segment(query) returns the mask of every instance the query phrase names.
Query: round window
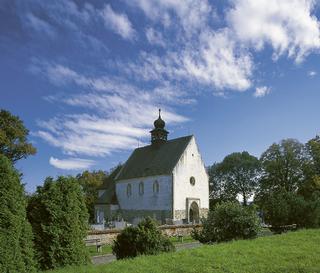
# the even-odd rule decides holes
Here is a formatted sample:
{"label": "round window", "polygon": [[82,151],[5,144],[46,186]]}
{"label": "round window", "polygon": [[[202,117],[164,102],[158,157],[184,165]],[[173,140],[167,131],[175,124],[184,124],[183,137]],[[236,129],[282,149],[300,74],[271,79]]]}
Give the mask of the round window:
{"label": "round window", "polygon": [[190,177],[190,183],[193,187],[195,184],[195,179],[192,175],[192,177]]}

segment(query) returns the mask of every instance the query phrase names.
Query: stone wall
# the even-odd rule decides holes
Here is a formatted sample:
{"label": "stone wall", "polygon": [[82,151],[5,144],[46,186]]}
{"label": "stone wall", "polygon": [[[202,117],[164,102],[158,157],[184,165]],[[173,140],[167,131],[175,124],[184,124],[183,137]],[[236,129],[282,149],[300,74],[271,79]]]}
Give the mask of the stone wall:
{"label": "stone wall", "polygon": [[209,209],[204,208],[200,208],[200,210],[199,214],[200,218],[207,218],[209,210]]}
{"label": "stone wall", "polygon": [[[178,235],[188,236],[194,228],[198,230],[202,228],[202,224],[197,224],[195,225],[167,225],[159,226],[159,228],[163,234],[168,236],[170,237]],[[113,230],[95,231],[89,231],[86,239],[89,240],[96,239],[100,239],[102,243],[107,244],[112,244],[113,242],[116,238],[118,234],[120,234],[121,230],[117,229],[111,229]]]}
{"label": "stone wall", "polygon": [[191,235],[191,233],[194,228],[198,230],[202,228],[202,225],[200,224],[197,224],[193,225],[174,225],[160,226],[159,228],[162,232],[163,234],[168,236],[171,237],[178,235],[181,235],[186,236]]}
{"label": "stone wall", "polygon": [[174,214],[174,218],[177,219],[181,220],[182,219],[186,219],[187,217],[185,208],[184,210],[175,210]]}

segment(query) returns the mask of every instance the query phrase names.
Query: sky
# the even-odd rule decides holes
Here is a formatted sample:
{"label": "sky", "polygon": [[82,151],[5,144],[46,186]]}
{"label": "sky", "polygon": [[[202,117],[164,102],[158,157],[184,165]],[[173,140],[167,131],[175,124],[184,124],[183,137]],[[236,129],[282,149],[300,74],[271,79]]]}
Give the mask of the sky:
{"label": "sky", "polygon": [[150,131],[161,107],[170,139],[191,134],[195,136],[204,161],[207,166],[219,161],[232,152],[246,151],[258,157],[273,143],[286,138],[294,138],[304,143],[320,132],[320,1],[304,0],[121,0],[112,1],[92,0],[58,0],[54,1],[32,0],[0,0],[0,107],[20,117],[29,131],[29,140],[37,149],[37,154],[20,161],[15,166],[22,172],[27,191],[32,192],[43,183],[46,176],[74,175],[85,170],[108,170],[127,159],[133,149],[150,144]]}

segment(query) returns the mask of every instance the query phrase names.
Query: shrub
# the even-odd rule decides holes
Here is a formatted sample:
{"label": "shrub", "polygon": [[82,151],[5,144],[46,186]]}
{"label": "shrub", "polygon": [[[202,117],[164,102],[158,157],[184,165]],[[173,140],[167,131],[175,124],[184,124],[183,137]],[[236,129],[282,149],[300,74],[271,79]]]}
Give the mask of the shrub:
{"label": "shrub", "polygon": [[146,219],[139,223],[137,227],[128,227],[123,230],[118,236],[112,247],[113,254],[115,254],[118,260],[119,259],[135,257],[141,255],[154,255],[158,254],[162,252],[170,252],[175,250],[175,248],[171,241],[166,237],[162,235],[161,231],[157,227],[154,221],[150,218],[146,218]]}
{"label": "shrub", "polygon": [[71,177],[65,177],[61,176],[55,181],[51,178],[47,178],[43,186],[38,188],[35,194],[30,198],[28,206],[28,216],[30,220],[35,238],[34,240],[36,253],[41,269],[50,269],[70,265],[77,265],[89,263],[89,257],[83,240],[87,233],[88,223],[88,215],[83,195],[80,187],[75,178]]}
{"label": "shrub", "polygon": [[30,225],[26,218],[26,201],[23,187],[20,182],[20,177],[18,173],[14,168],[9,160],[4,156],[0,154],[0,272],[6,273],[25,272],[35,272],[35,266],[32,242],[32,235]]}
{"label": "shrub", "polygon": [[194,230],[192,233],[192,237],[197,240],[203,243],[209,243],[216,242],[229,241],[235,239],[247,239],[256,237],[260,229],[260,222],[255,209],[252,207],[242,206],[238,203],[234,202],[223,202],[215,206],[214,210],[210,211],[206,219],[202,219],[203,229],[199,231]]}

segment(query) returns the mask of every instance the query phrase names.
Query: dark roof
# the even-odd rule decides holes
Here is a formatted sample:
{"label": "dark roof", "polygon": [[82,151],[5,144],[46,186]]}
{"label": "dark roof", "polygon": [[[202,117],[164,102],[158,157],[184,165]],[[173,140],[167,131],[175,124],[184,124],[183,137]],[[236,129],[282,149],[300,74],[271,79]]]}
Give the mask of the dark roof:
{"label": "dark roof", "polygon": [[150,145],[143,147],[135,149],[125,164],[116,178],[117,181],[121,180],[134,178],[151,176],[158,175],[171,174],[174,168],[181,156],[191,139],[193,135],[187,136],[170,140],[158,146],[154,145]]}
{"label": "dark roof", "polygon": [[122,168],[121,164],[114,169],[99,188],[99,190],[104,190],[104,192],[98,199],[96,203],[97,204],[118,204],[117,197],[116,197],[115,178],[121,169]]}

